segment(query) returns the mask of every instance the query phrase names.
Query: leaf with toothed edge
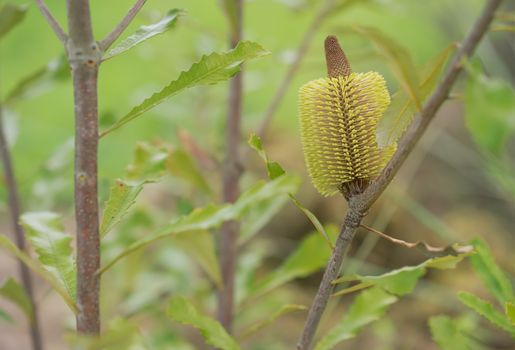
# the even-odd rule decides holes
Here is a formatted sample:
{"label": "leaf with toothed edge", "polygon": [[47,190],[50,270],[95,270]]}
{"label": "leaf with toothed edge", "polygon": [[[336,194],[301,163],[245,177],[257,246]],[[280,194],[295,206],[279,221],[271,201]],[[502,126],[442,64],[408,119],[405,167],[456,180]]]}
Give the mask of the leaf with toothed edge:
{"label": "leaf with toothed edge", "polygon": [[64,232],[64,227],[61,219],[59,215],[51,212],[36,212],[23,214],[20,219],[26,233],[28,239],[38,255],[38,258],[45,268],[57,278],[73,300],[76,298],[76,265],[71,246],[71,235]]}
{"label": "leaf with toothed edge", "polygon": [[168,316],[175,321],[184,324],[189,325],[199,330],[206,343],[212,345],[218,349],[227,350],[242,350],[236,342],[226,331],[219,322],[209,317],[200,314],[192,304],[183,297],[177,296],[171,299],[167,312]]}
{"label": "leaf with toothed edge", "polygon": [[4,236],[0,234],[0,247],[18,259],[49,284],[62,298],[72,311],[76,314],[78,311],[77,306],[74,301],[58,279],[53,274],[46,270],[38,260],[35,260],[30,257],[24,252],[20,251],[11,241]]}
{"label": "leaf with toothed edge", "polygon": [[269,54],[262,46],[256,43],[247,41],[239,42],[235,49],[222,53],[214,53],[202,57],[200,61],[192,65],[188,70],[181,73],[178,78],[165,87],[160,91],[154,94],[132,109],[132,110],[100,135],[103,136],[119,128],[178,93],[186,89],[196,86],[214,84],[228,79],[235,75],[240,69],[240,65],[245,61],[263,56]]}
{"label": "leaf with toothed edge", "polygon": [[180,16],[184,14],[184,11],[179,9],[171,9],[164,18],[153,24],[141,26],[136,32],[125,39],[115,47],[109,50],[102,58],[103,61],[107,60],[125,52],[145,41],[153,37],[163,33],[173,28],[177,22]]}

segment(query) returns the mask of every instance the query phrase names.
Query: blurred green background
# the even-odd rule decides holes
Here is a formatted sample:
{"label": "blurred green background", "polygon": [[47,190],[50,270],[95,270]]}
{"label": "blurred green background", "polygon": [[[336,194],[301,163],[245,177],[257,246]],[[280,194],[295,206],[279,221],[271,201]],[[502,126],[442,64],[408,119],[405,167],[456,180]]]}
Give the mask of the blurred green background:
{"label": "blurred green background", "polygon": [[[495,172],[491,156],[474,141],[465,125],[463,99],[464,82],[460,81],[454,89],[453,98],[444,105],[433,125],[388,190],[374,207],[366,222],[376,228],[402,239],[440,244],[480,237],[489,243],[499,264],[513,275],[515,191],[512,171]],[[394,39],[409,51],[417,67],[421,67],[450,44],[463,38],[484,3],[480,0],[443,0],[423,1],[401,0],[363,0],[326,18],[318,30],[277,112],[264,144],[270,157],[280,162],[289,172],[301,175],[303,180],[298,198],[326,224],[340,224],[346,207],[343,198],[322,198],[314,191],[305,171],[298,130],[296,93],[302,83],[326,75],[322,40],[331,33],[338,36],[355,72],[374,70],[384,75],[391,94],[400,88],[387,62],[368,39],[351,30],[352,25],[372,26]],[[130,33],[140,26],[156,21],[172,8],[184,9],[185,13],[173,29],[101,65],[99,81],[99,107],[101,128],[106,128],[146,97],[174,79],[204,54],[227,49],[228,25],[216,0],[153,0],[148,2],[126,32]],[[71,141],[73,134],[73,101],[70,79],[64,79],[41,87],[8,108],[9,135],[15,140],[12,152],[24,210],[51,210],[63,213],[71,231],[73,168]],[[99,152],[101,203],[105,202],[110,184],[124,175],[138,141],[156,141],[177,145],[179,131],[189,133],[198,145],[218,161],[222,160],[228,83],[221,83],[213,86],[197,87],[183,92],[101,140]],[[245,88],[242,144],[259,126],[266,110],[295,55],[295,50],[322,4],[322,0],[250,0],[245,2],[244,38],[262,44],[272,55],[245,63]],[[153,349],[185,349],[166,332],[171,323],[147,305],[153,300],[160,302],[164,295],[194,290],[194,296],[206,296],[206,308],[212,311],[213,300],[208,297],[209,285],[190,276],[198,270],[191,267],[184,253],[155,246],[155,256],[146,261],[143,252],[121,264],[118,277],[113,271],[104,281],[105,318],[121,313],[131,318],[128,304],[141,302],[154,311],[141,313],[134,318],[146,334],[152,334]],[[438,349],[429,336],[427,318],[438,313],[458,314],[462,309],[454,294],[457,289],[486,293],[466,263],[454,270],[432,273],[418,286],[416,292],[395,305],[387,315],[341,349]],[[29,9],[25,21],[0,42],[0,96],[4,97],[19,81],[63,54],[60,44],[32,1],[13,0],[14,4],[27,4]],[[240,262],[244,266],[258,260],[264,262],[255,273],[261,276],[276,267],[312,228],[306,218],[292,204],[287,204],[249,245]],[[376,239],[361,231],[355,242],[347,266],[362,273],[375,273],[421,262],[424,256]],[[163,184],[147,186],[126,228],[142,235],[149,226],[169,219],[181,211],[181,197],[186,191],[178,181],[170,180]],[[494,31],[479,46],[478,55],[487,75],[502,78],[512,89],[515,82],[515,38],[513,32]],[[63,330],[73,325],[71,315],[41,281],[38,291],[45,341],[50,349],[64,349]],[[248,349],[291,349],[305,317],[305,313],[295,313],[281,320],[280,326],[270,328],[259,334]],[[103,38],[132,5],[132,0],[103,1],[95,0],[91,2],[96,39]],[[281,288],[268,306],[273,310],[278,299],[308,305],[322,274],[316,273]],[[28,339],[21,320],[17,325],[0,324],[0,349],[28,349]],[[508,349],[515,345],[509,336],[485,327],[486,349]],[[243,189],[265,173],[260,160],[252,155],[242,182]],[[0,276],[17,276],[15,261],[0,252]],[[47,0],[48,6],[66,28],[64,1]],[[4,187],[0,191],[0,229],[8,231]],[[510,169],[514,143],[509,141],[501,161]],[[215,190],[219,187],[219,177],[209,172],[206,177]],[[505,1],[504,11],[515,10],[514,1]],[[186,205],[199,205],[198,197]]]}

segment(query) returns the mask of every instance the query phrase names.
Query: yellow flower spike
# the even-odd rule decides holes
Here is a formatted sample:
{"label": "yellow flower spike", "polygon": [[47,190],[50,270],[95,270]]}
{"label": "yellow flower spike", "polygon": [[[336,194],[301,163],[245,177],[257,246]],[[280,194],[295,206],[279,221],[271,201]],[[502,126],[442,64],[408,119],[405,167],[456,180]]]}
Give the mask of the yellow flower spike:
{"label": "yellow flower spike", "polygon": [[360,193],[368,186],[370,180],[378,176],[395,151],[396,144],[382,150],[378,147],[376,139],[376,128],[390,102],[390,98],[383,78],[378,72],[352,73],[346,57],[335,36],[329,36],[325,42],[325,47],[328,77],[310,81],[301,87],[299,93],[299,108],[301,136],[306,164],[315,188],[323,195],[328,196],[340,192],[348,199],[353,195]]}

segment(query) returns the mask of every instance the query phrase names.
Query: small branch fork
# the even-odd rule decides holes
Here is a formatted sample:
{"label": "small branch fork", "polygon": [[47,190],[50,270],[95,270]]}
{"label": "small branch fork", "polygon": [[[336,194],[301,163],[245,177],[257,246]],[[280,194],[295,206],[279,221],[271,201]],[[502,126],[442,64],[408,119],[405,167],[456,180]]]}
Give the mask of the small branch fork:
{"label": "small branch fork", "polygon": [[462,69],[462,61],[473,53],[476,47],[487,31],[502,0],[489,0],[451,62],[447,71],[433,93],[424,105],[421,111],[398,143],[398,149],[379,177],[371,183],[369,187],[361,194],[355,195],[349,198],[349,208],[344,222],[331,257],[318,290],[308,314],[307,319],[297,345],[297,350],[309,350],[321,318],[334,287],[331,282],[338,277],[344,256],[364,215],[389,184],[409,154],[420,139],[440,107],[448,97],[451,89]]}
{"label": "small branch fork", "polygon": [[120,36],[132,21],[137,14],[146,2],[148,0],[137,0],[136,2],[126,15],[117,26],[113,29],[111,33],[108,34],[106,38],[99,42],[100,50],[104,51],[108,49]]}
{"label": "small branch fork", "polygon": [[75,121],[75,211],[77,246],[77,298],[78,312],[76,320],[78,332],[93,335],[100,334],[100,278],[96,271],[100,268],[100,248],[99,225],[97,154],[98,148],[98,105],[97,84],[99,67],[103,53],[124,31],[146,1],[138,0],[128,13],[107,37],[98,44],[95,40],[91,21],[89,0],[66,0],[69,35],[67,36],[50,12],[43,0],[35,0],[41,12],[64,46],[72,72],[74,91]]}

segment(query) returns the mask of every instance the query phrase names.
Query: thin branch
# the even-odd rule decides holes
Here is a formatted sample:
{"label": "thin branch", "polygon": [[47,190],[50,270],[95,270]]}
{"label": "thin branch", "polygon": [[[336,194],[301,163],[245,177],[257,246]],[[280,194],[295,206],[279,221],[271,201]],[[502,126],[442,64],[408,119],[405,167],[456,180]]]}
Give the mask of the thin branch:
{"label": "thin branch", "polygon": [[433,93],[424,105],[422,110],[403,136],[398,143],[398,149],[379,177],[366,189],[364,193],[355,198],[355,206],[361,210],[366,211],[371,206],[384,190],[391,181],[411,151],[422,136],[431,121],[442,104],[448,99],[450,91],[463,67],[463,60],[471,55],[482,38],[488,30],[490,24],[494,17],[495,11],[503,0],[489,0],[480,16],[474,24],[471,30],[460,46],[456,54],[451,62],[447,71],[439,84]]}
{"label": "thin branch", "polygon": [[100,267],[100,250],[97,165],[98,137],[98,107],[97,86],[98,68],[101,61],[101,52],[94,38],[91,22],[89,0],[67,0],[68,23],[70,39],[67,46],[68,56],[72,72],[74,96],[75,126],[75,169],[74,167],[76,239],[77,251],[77,304],[79,311],[76,317],[77,331],[84,334],[96,335],[100,334],[100,312],[99,308],[100,288],[100,276],[95,273]]}
{"label": "thin branch", "polygon": [[100,50],[104,51],[108,49],[119,37],[132,21],[146,2],[146,0],[137,0],[135,4],[129,10],[125,17],[121,21],[112,31],[112,32],[108,34],[106,38],[99,42]]}
{"label": "thin branch", "polygon": [[361,215],[349,208],[345,220],[338,237],[331,257],[326,268],[317,293],[310,308],[302,334],[297,345],[297,349],[302,350],[308,350],[315,334],[322,316],[330,297],[333,292],[334,288],[332,281],[336,279],[339,275],[344,257],[352,241],[361,221]]}
{"label": "thin branch", "polygon": [[[241,124],[242,104],[242,73],[241,71],[230,81],[227,121],[225,139],[225,149],[226,155],[222,170],[222,178],[223,198],[224,202],[233,202],[239,197],[239,180],[242,172],[240,161]],[[231,334],[233,321],[235,272],[237,256],[237,240],[240,228],[237,220],[223,223],[220,233],[219,247],[220,265],[220,269],[223,283],[223,287],[218,294],[218,319],[227,331]],[[231,47],[235,47],[242,38],[243,0],[235,0],[236,12],[236,22],[230,38],[230,43]]]}
{"label": "thin branch", "polygon": [[293,62],[290,63],[287,71],[266,111],[261,124],[258,129],[257,134],[261,139],[264,139],[274,116],[282,101],[295,75],[300,67],[302,61],[307,52],[314,37],[318,29],[325,18],[328,15],[331,1],[327,1],[320,9],[307,29],[296,51]]}
{"label": "thin branch", "polygon": [[[398,149],[379,177],[374,181],[370,185],[362,194],[353,196],[349,200],[349,207],[345,222],[338,238],[336,246],[325,272],[321,283],[310,310],[297,346],[297,350],[306,350],[310,348],[320,320],[334,287],[331,283],[338,276],[345,251],[353,238],[356,228],[360,226],[362,217],[385,189],[391,181],[411,151],[424,133],[433,118],[440,107],[448,97],[450,91],[462,69],[462,61],[471,55],[480,41],[486,33],[502,0],[489,0],[450,64],[446,73],[432,95],[428,99],[419,115],[410,126],[399,142]],[[357,218],[357,220],[349,220],[349,218]]]}
{"label": "thin branch", "polygon": [[[17,247],[24,252],[26,247],[25,236],[25,232],[19,222],[20,214],[20,208],[15,177],[10,154],[4,129],[4,123],[2,109],[0,105],[0,155],[3,166],[5,185],[8,198],[8,203],[11,219],[11,223],[13,230]],[[30,329],[32,345],[32,349],[37,350],[42,350],[43,348],[38,315],[37,306],[35,302],[31,275],[27,266],[18,260],[19,264],[20,274],[23,286],[28,296],[32,311],[32,318],[30,321]]]}
{"label": "thin branch", "polygon": [[50,26],[53,30],[60,41],[64,44],[65,46],[68,39],[67,35],[57,21],[53,16],[47,6],[44,0],[36,0],[36,4],[44,17],[47,21]]}

